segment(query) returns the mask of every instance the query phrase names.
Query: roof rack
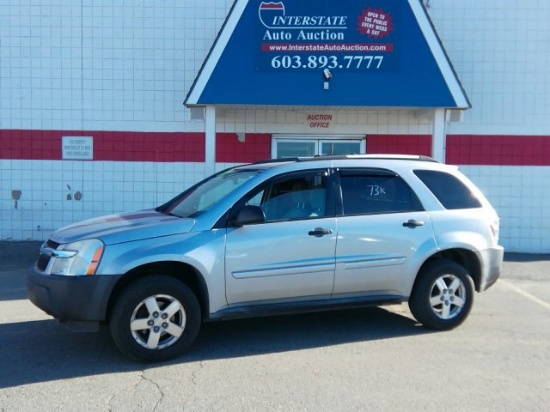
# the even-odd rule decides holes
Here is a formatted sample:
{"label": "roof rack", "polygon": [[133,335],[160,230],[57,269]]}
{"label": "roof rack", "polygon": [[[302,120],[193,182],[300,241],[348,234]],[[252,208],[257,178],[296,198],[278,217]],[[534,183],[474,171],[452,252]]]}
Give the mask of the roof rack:
{"label": "roof rack", "polygon": [[284,158],[266,159],[258,161],[256,161],[250,164],[259,164],[278,163],[282,163],[295,162],[299,161],[305,158],[295,157],[287,157],[289,158]]}
{"label": "roof rack", "polygon": [[392,160],[414,160],[439,163],[438,161],[431,157],[423,155],[390,154],[355,154],[353,155],[318,155],[311,157],[295,157],[272,159],[257,161],[251,164],[281,163],[310,161],[331,160],[358,159],[369,159]]}
{"label": "roof rack", "polygon": [[438,163],[438,161],[430,156],[422,155],[398,154],[363,154],[359,155],[344,155],[343,158],[364,159],[373,159],[396,160],[416,160],[421,161],[434,162]]}

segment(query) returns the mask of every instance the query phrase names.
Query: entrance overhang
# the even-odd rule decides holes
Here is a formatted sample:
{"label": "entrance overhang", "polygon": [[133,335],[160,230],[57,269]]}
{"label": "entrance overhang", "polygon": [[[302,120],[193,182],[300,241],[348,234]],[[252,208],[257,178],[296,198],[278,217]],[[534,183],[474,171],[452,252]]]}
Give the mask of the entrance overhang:
{"label": "entrance overhang", "polygon": [[421,0],[363,0],[359,1],[323,0],[284,0],[278,1],[236,0],[227,17],[184,102],[187,107],[279,108],[307,110],[315,106],[339,110],[352,109],[401,109],[432,113],[434,124],[434,147],[444,146],[445,132],[445,113],[446,109],[465,110],[471,107],[469,100]]}

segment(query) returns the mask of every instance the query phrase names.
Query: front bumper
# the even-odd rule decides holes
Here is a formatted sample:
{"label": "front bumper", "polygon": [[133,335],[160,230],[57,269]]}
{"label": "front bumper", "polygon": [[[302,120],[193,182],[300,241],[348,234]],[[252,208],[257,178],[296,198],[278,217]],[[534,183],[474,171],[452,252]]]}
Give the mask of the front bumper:
{"label": "front bumper", "polygon": [[68,276],[46,275],[34,267],[27,279],[27,291],[29,300],[41,310],[78,330],[80,325],[84,329],[92,323],[98,324],[106,320],[109,298],[117,281],[121,276],[103,276],[97,275],[72,277]]}

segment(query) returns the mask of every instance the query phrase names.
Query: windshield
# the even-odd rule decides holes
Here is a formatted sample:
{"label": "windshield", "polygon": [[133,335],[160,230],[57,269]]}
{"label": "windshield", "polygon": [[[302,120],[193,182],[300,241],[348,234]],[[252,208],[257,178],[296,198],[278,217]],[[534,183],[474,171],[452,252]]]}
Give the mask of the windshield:
{"label": "windshield", "polygon": [[169,214],[184,218],[189,217],[194,217],[207,210],[213,205],[217,203],[250,179],[259,173],[259,170],[246,170],[232,169],[220,173],[201,183],[191,188],[163,206],[157,209],[161,213]]}

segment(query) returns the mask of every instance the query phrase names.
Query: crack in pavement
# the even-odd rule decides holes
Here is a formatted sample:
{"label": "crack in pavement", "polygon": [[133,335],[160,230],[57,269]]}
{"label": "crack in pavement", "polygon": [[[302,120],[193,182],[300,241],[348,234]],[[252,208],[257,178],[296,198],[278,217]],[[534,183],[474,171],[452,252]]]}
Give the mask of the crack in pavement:
{"label": "crack in pavement", "polygon": [[108,411],[125,410],[132,410],[136,411],[141,410],[154,411],[158,410],[165,396],[160,386],[152,379],[146,376],[146,370],[135,371],[134,378],[128,384],[118,388],[116,392],[106,400],[106,407]]}
{"label": "crack in pavement", "polygon": [[154,406],[152,410],[155,412],[162,401],[164,397],[164,394],[161,388],[156,382],[149,378],[145,376],[146,371],[141,371],[140,376],[141,380],[148,382],[154,386],[160,394],[160,396]]}

